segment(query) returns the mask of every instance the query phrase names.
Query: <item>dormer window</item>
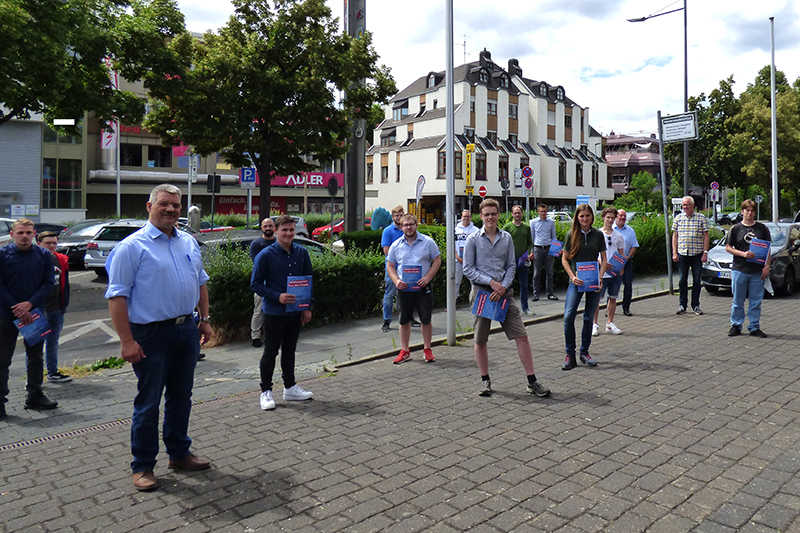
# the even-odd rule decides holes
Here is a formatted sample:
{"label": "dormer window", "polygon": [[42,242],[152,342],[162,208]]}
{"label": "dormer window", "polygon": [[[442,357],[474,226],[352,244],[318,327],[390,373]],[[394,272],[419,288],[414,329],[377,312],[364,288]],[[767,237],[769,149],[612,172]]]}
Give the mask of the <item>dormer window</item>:
{"label": "dormer window", "polygon": [[506,76],[501,76],[500,81],[502,87],[507,88],[508,88],[509,85],[508,80]]}
{"label": "dormer window", "polygon": [[559,87],[557,90],[557,99],[559,100],[563,100],[564,96],[564,93],[563,88]]}
{"label": "dormer window", "polygon": [[540,86],[539,92],[541,96],[547,96],[547,88],[546,84],[542,83]]}
{"label": "dormer window", "polygon": [[488,75],[486,71],[485,70],[481,70],[479,74],[479,81],[482,83],[488,83]]}
{"label": "dormer window", "polygon": [[435,87],[436,83],[436,79],[434,74],[431,74],[428,79],[428,87],[430,88]]}

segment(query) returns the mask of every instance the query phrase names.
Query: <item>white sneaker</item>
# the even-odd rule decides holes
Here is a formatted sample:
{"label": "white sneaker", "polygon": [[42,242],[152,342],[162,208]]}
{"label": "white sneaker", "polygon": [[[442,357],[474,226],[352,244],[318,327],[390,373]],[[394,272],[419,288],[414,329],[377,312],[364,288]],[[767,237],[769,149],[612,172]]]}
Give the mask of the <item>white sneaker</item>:
{"label": "white sneaker", "polygon": [[299,401],[308,400],[313,398],[313,393],[310,391],[306,391],[296,384],[292,387],[284,390],[284,395],[283,397],[285,401]]}
{"label": "white sneaker", "polygon": [[615,335],[619,335],[623,332],[612,322],[606,324],[606,331],[611,333]]}
{"label": "white sneaker", "polygon": [[263,411],[269,410],[273,410],[277,407],[273,399],[272,391],[268,390],[263,392],[260,397],[260,406]]}
{"label": "white sneaker", "polygon": [[599,336],[599,329],[598,324],[593,324],[592,329],[592,336]]}

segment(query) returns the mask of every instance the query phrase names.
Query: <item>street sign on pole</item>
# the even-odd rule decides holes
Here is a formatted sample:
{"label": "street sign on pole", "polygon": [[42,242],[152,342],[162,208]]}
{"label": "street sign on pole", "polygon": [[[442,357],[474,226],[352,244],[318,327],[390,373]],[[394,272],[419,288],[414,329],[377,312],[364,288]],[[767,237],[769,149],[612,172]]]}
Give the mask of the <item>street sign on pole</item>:
{"label": "street sign on pole", "polygon": [[697,115],[697,111],[690,112],[667,116],[661,118],[661,123],[663,131],[663,143],[669,143],[680,142],[698,139]]}
{"label": "street sign on pole", "polygon": [[254,189],[256,186],[256,168],[240,168],[240,188],[247,189]]}
{"label": "street sign on pole", "polygon": [[720,189],[719,188],[719,183],[715,181],[713,181],[712,183],[711,181],[710,188],[714,190]]}
{"label": "street sign on pole", "polygon": [[534,185],[532,177],[528,177],[524,179],[524,182],[523,195],[527,197],[531,196],[533,192],[533,185]]}
{"label": "street sign on pole", "polygon": [[482,185],[479,189],[479,194],[481,198],[485,198],[486,197],[487,191],[486,187]]}

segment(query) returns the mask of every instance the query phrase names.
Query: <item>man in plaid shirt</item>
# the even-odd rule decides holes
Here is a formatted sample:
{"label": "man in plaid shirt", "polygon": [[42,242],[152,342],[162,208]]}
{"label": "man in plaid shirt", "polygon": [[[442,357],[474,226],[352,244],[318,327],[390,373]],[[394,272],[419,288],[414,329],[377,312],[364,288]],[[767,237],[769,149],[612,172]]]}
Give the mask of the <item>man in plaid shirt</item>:
{"label": "man in plaid shirt", "polygon": [[699,306],[699,299],[701,288],[701,271],[702,263],[706,262],[709,248],[709,226],[707,218],[703,215],[694,211],[694,198],[687,196],[682,199],[683,213],[676,215],[672,225],[672,244],[673,262],[677,262],[680,274],[679,287],[679,306],[678,315],[685,314],[687,309],[688,275],[691,266],[693,282],[691,306],[696,315],[702,315],[703,313]]}

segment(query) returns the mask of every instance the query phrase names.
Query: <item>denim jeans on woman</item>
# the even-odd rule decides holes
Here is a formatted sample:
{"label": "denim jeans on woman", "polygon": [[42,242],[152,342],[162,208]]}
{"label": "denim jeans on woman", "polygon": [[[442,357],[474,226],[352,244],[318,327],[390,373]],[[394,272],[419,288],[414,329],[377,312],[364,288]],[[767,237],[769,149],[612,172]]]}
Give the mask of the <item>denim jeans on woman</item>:
{"label": "denim jeans on woman", "polygon": [[583,295],[585,295],[585,307],[583,315],[583,323],[581,333],[581,341],[580,354],[588,354],[592,337],[591,335],[595,312],[598,306],[600,299],[600,292],[579,292],[577,286],[570,283],[567,290],[564,317],[564,332],[566,347],[566,354],[572,357],[576,357],[576,339],[575,320],[577,313],[578,306]]}

